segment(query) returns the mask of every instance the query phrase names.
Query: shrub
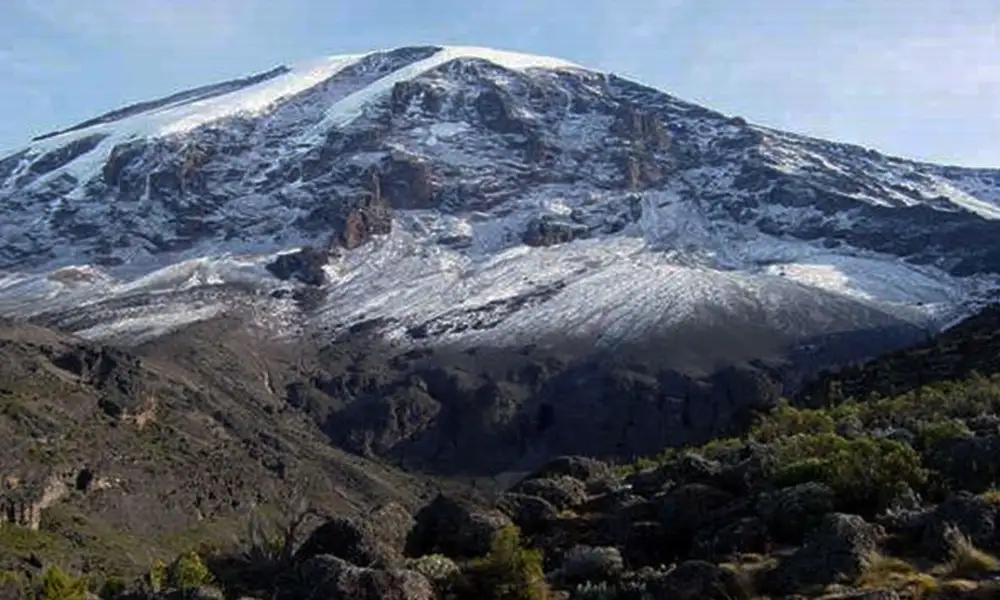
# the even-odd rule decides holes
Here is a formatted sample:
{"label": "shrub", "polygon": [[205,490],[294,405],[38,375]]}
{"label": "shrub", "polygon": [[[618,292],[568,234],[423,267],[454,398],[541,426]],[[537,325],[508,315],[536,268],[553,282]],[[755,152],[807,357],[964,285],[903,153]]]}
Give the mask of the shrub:
{"label": "shrub", "polygon": [[459,576],[455,586],[459,598],[470,600],[546,600],[548,596],[548,589],[545,582],[541,554],[538,550],[525,549],[521,545],[519,530],[514,526],[508,526],[498,532],[493,541],[491,551],[484,557],[467,564]]}
{"label": "shrub", "polygon": [[178,589],[196,588],[209,582],[211,578],[208,568],[196,552],[190,551],[177,557],[166,570],[166,583],[168,587]]}
{"label": "shrub", "polygon": [[919,449],[925,451],[932,449],[939,443],[945,440],[961,437],[969,437],[974,435],[965,423],[956,419],[945,419],[928,423],[924,423],[917,427],[917,436],[916,443]]}
{"label": "shrub", "polygon": [[50,567],[43,572],[38,596],[39,600],[85,600],[87,591],[86,579],[82,578],[76,578],[56,567]]}
{"label": "shrub", "polygon": [[762,442],[772,442],[788,436],[800,434],[814,434],[831,433],[835,430],[836,422],[827,411],[795,408],[786,403],[782,403],[769,413],[761,417],[759,421],[751,428],[750,437]]}
{"label": "shrub", "polygon": [[868,512],[884,505],[895,496],[904,484],[915,488],[924,485],[928,472],[922,467],[919,454],[907,445],[892,440],[863,437],[847,439],[834,434],[823,433],[814,435],[798,435],[780,440],[775,444],[777,464],[773,479],[776,484],[784,486],[813,481],[824,483],[832,488],[845,508]]}
{"label": "shrub", "polygon": [[149,589],[154,592],[158,592],[162,590],[166,581],[166,565],[162,560],[156,559],[147,572],[145,576],[145,582]]}

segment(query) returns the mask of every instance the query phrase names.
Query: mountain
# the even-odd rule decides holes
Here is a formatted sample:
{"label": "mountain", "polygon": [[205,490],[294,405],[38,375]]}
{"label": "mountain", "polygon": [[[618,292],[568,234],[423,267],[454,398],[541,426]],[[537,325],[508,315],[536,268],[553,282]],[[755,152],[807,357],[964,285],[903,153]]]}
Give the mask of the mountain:
{"label": "mountain", "polygon": [[[327,58],[133,105],[39,138],[0,161],[0,313],[152,355],[193,353],[224,324],[238,323],[249,343],[273,349],[284,381],[278,388],[255,377],[245,383],[306,412],[335,445],[360,453],[392,457],[414,466],[482,474],[529,468],[557,452],[628,456],[719,433],[822,366],[866,357],[922,339],[991,300],[1000,270],[1000,170],[968,169],[920,163],[749,124],[625,79],[554,59],[479,48],[427,46]],[[279,358],[296,347],[296,361]]]}

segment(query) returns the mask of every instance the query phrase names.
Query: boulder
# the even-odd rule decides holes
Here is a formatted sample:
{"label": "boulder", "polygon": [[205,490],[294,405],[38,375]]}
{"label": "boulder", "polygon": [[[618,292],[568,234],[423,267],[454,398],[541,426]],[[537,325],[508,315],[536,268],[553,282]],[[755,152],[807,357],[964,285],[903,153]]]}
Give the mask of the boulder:
{"label": "boulder", "polygon": [[927,466],[937,471],[948,482],[953,484],[952,488],[980,492],[987,490],[1000,478],[1000,435],[989,435],[981,437],[960,437],[943,440],[937,445],[927,458]]}
{"label": "boulder", "polygon": [[366,515],[364,519],[375,531],[378,536],[379,540],[401,553],[405,546],[408,532],[415,526],[415,520],[412,514],[403,506],[395,502],[389,502],[379,506]]}
{"label": "boulder", "polygon": [[217,588],[209,586],[200,586],[195,588],[168,590],[158,594],[155,596],[156,600],[225,600],[226,596],[222,591]]}
{"label": "boulder", "polygon": [[610,581],[616,578],[624,571],[624,561],[620,551],[615,547],[594,547],[582,545],[574,546],[563,558],[562,563],[555,577],[563,583],[572,585],[590,581],[595,582]]}
{"label": "boulder", "polygon": [[297,598],[323,598],[327,600],[436,600],[436,594],[433,586],[426,577],[414,571],[404,570],[381,570],[358,567],[331,555],[317,555],[299,565],[296,575],[287,587],[279,589],[278,598],[282,600]]}
{"label": "boulder", "polygon": [[312,532],[296,554],[296,561],[304,561],[319,555],[333,556],[358,566],[367,567],[387,567],[396,565],[402,558],[399,552],[381,539],[368,521],[352,518],[337,517],[329,520]]}
{"label": "boulder", "polygon": [[657,521],[638,521],[627,525],[621,536],[621,541],[623,557],[630,567],[634,568],[645,567],[654,567],[671,562],[676,558],[676,553],[665,533],[665,527]]}
{"label": "boulder", "polygon": [[901,600],[899,595],[896,591],[881,589],[869,589],[867,590],[853,590],[840,592],[823,596],[824,600]]}
{"label": "boulder", "polygon": [[586,486],[582,481],[570,476],[563,475],[549,478],[524,480],[512,488],[511,492],[543,498],[550,503],[558,510],[563,510],[577,507],[585,503],[588,498]]}
{"label": "boulder", "polygon": [[695,535],[693,553],[695,557],[710,560],[718,559],[723,560],[735,555],[748,553],[767,554],[772,546],[767,526],[760,517],[750,516],[715,527],[706,528]]}
{"label": "boulder", "polygon": [[879,541],[884,533],[879,526],[867,523],[861,516],[835,513],[826,516],[817,529],[808,536],[803,546],[779,563],[778,567],[764,578],[764,585],[767,591],[777,594],[790,594],[813,585],[823,586],[836,583],[851,583],[867,569],[872,556],[879,550]]}
{"label": "boulder", "polygon": [[830,487],[818,482],[808,482],[803,484],[780,489],[761,496],[757,503],[757,511],[768,527],[773,537],[779,541],[796,544],[801,542],[810,530],[819,524],[823,516],[833,511],[836,495]]}
{"label": "boulder", "polygon": [[407,538],[405,551],[408,556],[417,557],[432,554],[441,554],[454,558],[469,558],[483,556],[489,552],[495,535],[504,528],[513,524],[510,518],[500,511],[479,508],[471,503],[446,494],[439,494],[434,500],[417,513],[414,526]]}
{"label": "boulder", "polygon": [[650,583],[649,591],[654,598],[669,598],[673,600],[748,600],[750,596],[747,587],[734,572],[703,561],[685,561],[662,577]]}
{"label": "boulder", "polygon": [[545,479],[563,476],[569,476],[586,483],[605,478],[613,474],[611,466],[607,463],[591,458],[580,456],[570,456],[566,455],[554,458],[530,475],[527,479]]}
{"label": "boulder", "polygon": [[266,269],[276,277],[282,280],[288,280],[293,278],[308,285],[321,286],[328,282],[323,267],[328,263],[330,256],[329,252],[316,249],[310,246],[306,246],[297,251],[279,255],[275,260],[266,265]]}
{"label": "boulder", "polygon": [[687,484],[679,487],[660,498],[659,519],[670,535],[687,538],[707,524],[714,522],[715,512],[735,500],[734,496],[716,488],[702,484]]}
{"label": "boulder", "polygon": [[527,245],[536,247],[555,245],[568,242],[586,235],[588,230],[585,226],[556,219],[548,215],[532,219],[527,225],[521,240]]}
{"label": "boulder", "polygon": [[946,560],[949,556],[953,542],[951,538],[953,531],[962,534],[978,547],[986,549],[994,549],[998,546],[996,538],[997,521],[1000,514],[1000,506],[986,501],[985,499],[967,492],[960,492],[939,505],[922,520],[924,526],[921,544],[925,553],[938,560]]}
{"label": "boulder", "polygon": [[557,518],[559,511],[549,501],[537,496],[513,493],[506,493],[501,498],[498,504],[498,509],[508,516],[524,533],[530,534],[537,531],[547,523]]}

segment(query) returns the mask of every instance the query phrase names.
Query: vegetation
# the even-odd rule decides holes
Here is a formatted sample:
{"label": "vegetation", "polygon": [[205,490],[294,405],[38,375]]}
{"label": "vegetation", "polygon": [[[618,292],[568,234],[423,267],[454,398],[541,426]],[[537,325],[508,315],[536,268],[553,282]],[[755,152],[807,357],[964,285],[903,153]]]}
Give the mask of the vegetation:
{"label": "vegetation", "polygon": [[509,526],[501,530],[494,539],[490,553],[486,557],[473,561],[465,566],[457,577],[455,588],[460,598],[471,600],[546,600],[549,596],[542,564],[542,554],[536,550],[527,549],[522,546],[519,529]]}
{"label": "vegetation", "polygon": [[1000,560],[991,554],[979,548],[965,535],[954,528],[949,528],[945,535],[951,543],[950,557],[947,563],[939,567],[938,572],[951,578],[967,579],[992,575],[1000,573]]}
{"label": "vegetation", "polygon": [[814,481],[826,484],[836,492],[843,507],[858,512],[867,512],[885,505],[900,492],[901,486],[922,487],[926,480],[926,470],[922,467],[920,456],[909,446],[892,440],[863,437],[847,439],[832,433],[794,435],[775,443],[774,450],[777,466],[772,482],[779,487]]}
{"label": "vegetation", "polygon": [[87,589],[87,581],[83,578],[78,578],[64,572],[57,567],[50,567],[43,572],[38,600],[85,600]]}
{"label": "vegetation", "polygon": [[189,551],[180,555],[166,570],[166,583],[168,587],[175,589],[184,589],[195,588],[210,583],[211,576],[207,567],[201,557],[195,551]]}
{"label": "vegetation", "polygon": [[933,576],[921,572],[914,566],[908,562],[898,558],[878,555],[871,557],[869,566],[855,583],[860,589],[875,590],[890,590],[913,600],[922,600],[931,596],[938,589],[938,582]]}

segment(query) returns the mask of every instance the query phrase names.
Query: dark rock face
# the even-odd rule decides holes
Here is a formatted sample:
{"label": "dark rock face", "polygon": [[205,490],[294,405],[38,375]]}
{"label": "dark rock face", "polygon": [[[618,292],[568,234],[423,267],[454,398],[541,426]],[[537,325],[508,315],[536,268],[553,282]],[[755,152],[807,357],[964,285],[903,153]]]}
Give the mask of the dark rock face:
{"label": "dark rock face", "polygon": [[475,108],[484,126],[490,130],[503,134],[525,134],[528,130],[528,125],[517,117],[513,101],[503,90],[497,87],[491,87],[479,93],[474,102]]}
{"label": "dark rock face", "polygon": [[81,346],[51,356],[54,365],[71,373],[103,393],[100,402],[101,409],[110,416],[121,418],[133,417],[151,408],[153,400],[145,389],[139,376],[141,361],[136,357],[110,347],[94,348]]}
{"label": "dark rock face", "polygon": [[29,172],[34,175],[42,175],[48,173],[65,165],[82,155],[96,148],[108,136],[100,134],[96,134],[77,139],[58,149],[47,153],[33,162],[29,168]]}
{"label": "dark rock face", "polygon": [[342,224],[338,229],[338,240],[345,249],[352,250],[367,242],[372,236],[389,234],[392,226],[391,210],[377,193],[363,197],[342,215]]}
{"label": "dark rock face", "polygon": [[[554,455],[588,453],[601,458],[653,454],[668,445],[696,442],[745,425],[752,409],[765,409],[778,399],[778,387],[766,375],[729,370],[703,381],[623,356],[574,359],[571,351],[512,349],[468,353],[432,352],[408,359],[400,356],[388,361],[381,343],[368,347],[352,336],[353,359],[331,357],[318,372],[289,388],[291,404],[303,407],[335,444],[355,452],[390,457],[412,468],[444,473],[492,473],[540,468]],[[702,480],[723,489],[737,491],[760,477],[750,461]],[[567,459],[567,465],[551,465],[551,473],[577,472],[588,477],[584,487],[599,493],[605,468]],[[519,466],[524,449],[543,440],[551,453]],[[540,470],[533,478],[546,478]],[[456,317],[453,326],[465,324]]]}
{"label": "dark rock face", "polygon": [[550,217],[540,217],[530,221],[523,235],[523,242],[530,246],[550,246],[571,241],[576,238],[586,236],[588,232],[586,227],[571,223],[562,222]]}
{"label": "dark rock face", "polygon": [[432,179],[430,168],[427,162],[397,154],[393,154],[380,165],[377,173],[378,189],[383,200],[390,206],[396,209],[426,209],[435,208],[435,189]]}
{"label": "dark rock face", "polygon": [[669,135],[656,114],[644,111],[631,104],[622,104],[616,112],[612,132],[632,142],[637,143],[652,151],[662,151],[668,149],[670,144]]}
{"label": "dark rock face", "polygon": [[19,167],[27,154],[27,150],[25,150],[0,158],[0,184],[6,181]]}
{"label": "dark rock face", "polygon": [[311,247],[306,247],[296,252],[280,255],[271,263],[267,265],[267,270],[282,280],[288,280],[293,278],[308,285],[321,286],[326,283],[326,275],[322,268],[326,265],[330,258],[328,253]]}

